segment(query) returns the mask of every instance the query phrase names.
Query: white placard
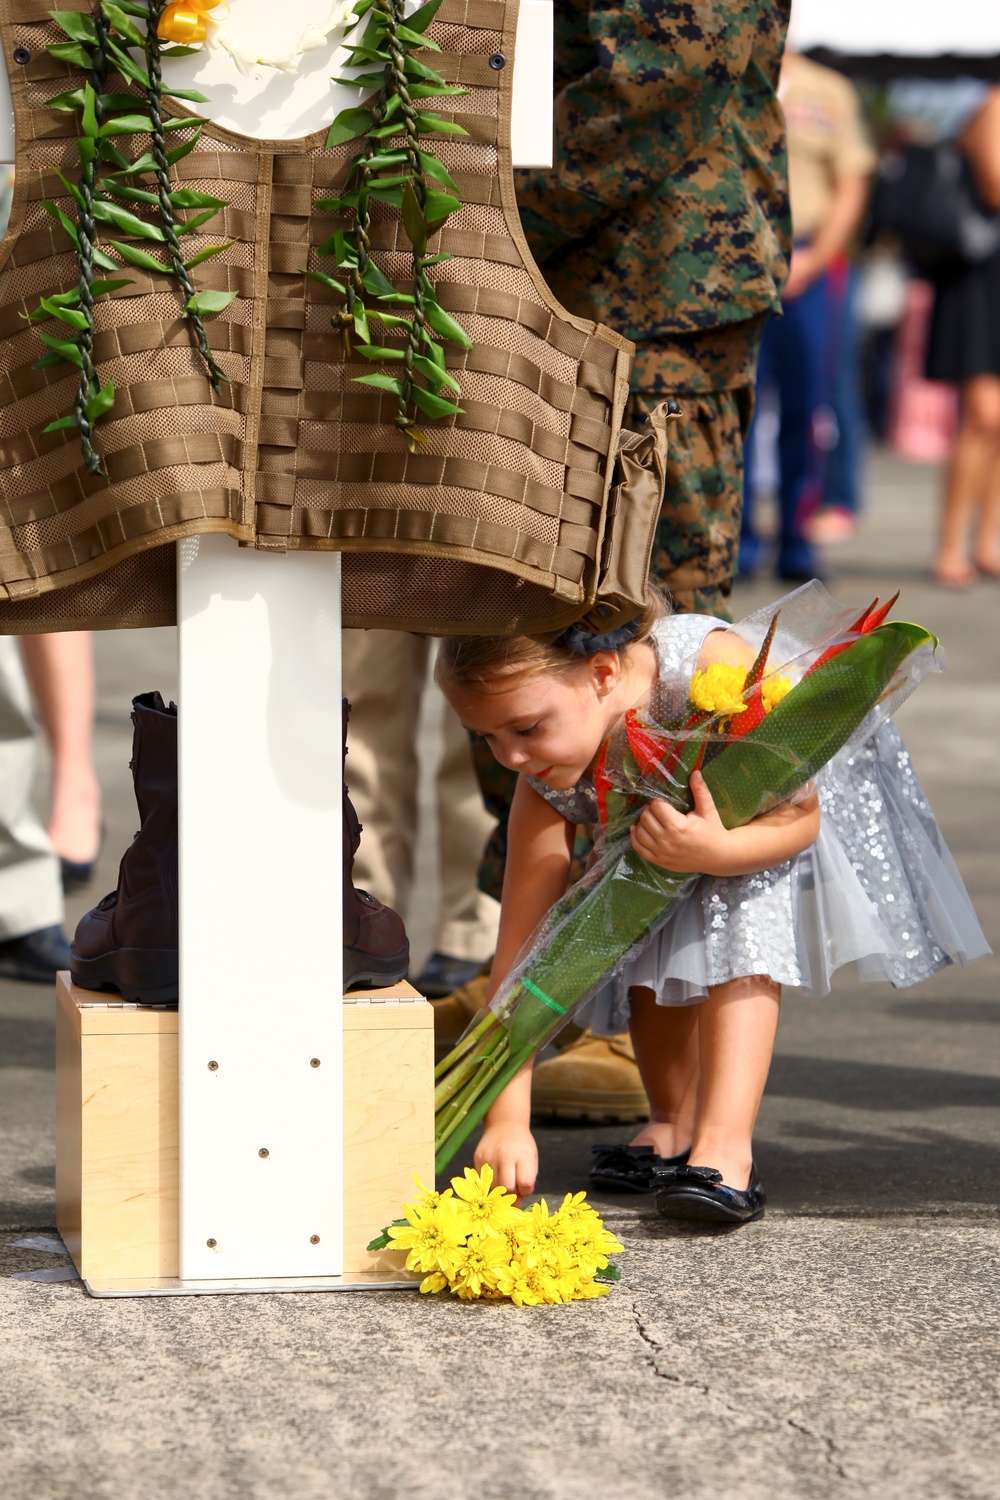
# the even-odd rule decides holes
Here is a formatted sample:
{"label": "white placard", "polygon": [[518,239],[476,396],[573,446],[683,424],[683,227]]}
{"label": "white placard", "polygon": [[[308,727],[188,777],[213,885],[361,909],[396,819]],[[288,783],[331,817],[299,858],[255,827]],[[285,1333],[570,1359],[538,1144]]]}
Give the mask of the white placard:
{"label": "white placard", "polygon": [[342,996],[340,558],[327,553],[296,552],[280,555],[239,548],[227,537],[215,534],[178,543],[180,847],[180,1041],[181,1279],[337,1275],[342,1271]]}
{"label": "white placard", "polygon": [[[196,107],[218,124],[253,139],[299,139],[329,125],[337,112],[360,101],[359,91],[330,83],[331,77],[344,73],[342,37],[334,32],[325,46],[305,54],[295,75],[261,67],[245,78],[229,55],[218,47],[168,64],[170,81],[178,87],[194,88],[209,95],[209,103]],[[553,30],[551,0],[522,0],[518,15],[514,77],[512,87],[512,145],[514,166],[549,166],[552,160]],[[287,47],[289,35],[326,18],[330,0],[292,0],[279,7],[266,0],[233,0],[228,29],[264,54],[268,46]],[[0,68],[0,162],[12,163],[15,157],[14,118],[6,68]],[[416,0],[407,9],[417,9]]]}

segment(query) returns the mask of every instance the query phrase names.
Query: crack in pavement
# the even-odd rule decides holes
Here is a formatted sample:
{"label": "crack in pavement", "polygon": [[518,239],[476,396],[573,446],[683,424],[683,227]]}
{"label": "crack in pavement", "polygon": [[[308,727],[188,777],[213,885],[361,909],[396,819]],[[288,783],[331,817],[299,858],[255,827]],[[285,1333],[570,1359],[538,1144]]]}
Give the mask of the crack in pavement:
{"label": "crack in pavement", "polygon": [[[644,1322],[637,1301],[632,1301],[631,1312],[639,1336],[649,1352],[644,1355],[645,1362],[657,1378],[675,1386],[697,1392],[726,1412],[738,1417],[744,1417],[747,1413],[739,1407],[725,1400],[705,1382],[685,1378],[660,1368],[659,1358],[663,1353],[663,1347],[649,1332]],[[826,1463],[838,1478],[846,1481],[849,1477],[842,1466],[834,1440],[825,1434],[818,1432],[792,1417],[777,1418],[795,1432],[821,1445]]]}

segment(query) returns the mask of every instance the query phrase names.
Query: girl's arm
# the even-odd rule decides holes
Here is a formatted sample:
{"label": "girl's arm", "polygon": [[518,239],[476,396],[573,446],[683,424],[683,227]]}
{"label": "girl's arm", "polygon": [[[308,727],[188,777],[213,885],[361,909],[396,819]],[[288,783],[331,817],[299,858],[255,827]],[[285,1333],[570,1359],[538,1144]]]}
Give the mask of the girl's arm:
{"label": "girl's arm", "polygon": [[[715,876],[730,876],[756,873],[795,857],[816,841],[820,824],[819,804],[815,795],[796,804],[785,803],[737,829],[725,830],[707,785],[699,771],[693,774],[690,783],[695,809],[685,816],[664,801],[651,802],[630,830],[634,850],[649,861],[677,873],[702,873]],[[701,669],[719,661],[749,670],[755,654],[736,632],[721,628],[706,635],[697,662]]]}
{"label": "girl's arm", "polygon": [[814,795],[795,805],[785,803],[743,826],[728,831],[722,823],[707,784],[700,772],[693,773],[690,783],[695,809],[685,816],[665,801],[650,802],[631,829],[631,842],[637,853],[654,864],[679,873],[702,873],[718,877],[749,874],[768,869],[800,854],[814,842],[819,833],[820,815],[818,800]]}
{"label": "girl's arm", "polygon": [[[508,825],[508,844],[497,947],[487,992],[491,1000],[526,942],[553,904],[565,893],[572,853],[572,828],[545,800],[537,795],[522,777],[518,779]],[[531,1059],[517,1073],[486,1114],[483,1133],[474,1155],[477,1168],[488,1161],[498,1182],[521,1197],[533,1190],[538,1168],[537,1148],[530,1131]]]}

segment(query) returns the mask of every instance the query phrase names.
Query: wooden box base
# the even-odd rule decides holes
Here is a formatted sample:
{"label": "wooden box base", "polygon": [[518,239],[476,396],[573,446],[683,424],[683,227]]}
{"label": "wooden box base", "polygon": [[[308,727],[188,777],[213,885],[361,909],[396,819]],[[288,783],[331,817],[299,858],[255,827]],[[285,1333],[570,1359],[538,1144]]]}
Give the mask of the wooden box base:
{"label": "wooden box base", "polygon": [[[57,975],[56,1186],[58,1228],[83,1279],[99,1283],[178,1276],[178,1012],[141,1009],[75,987],[65,971]],[[365,1246],[384,1224],[399,1216],[400,1204],[412,1196],[414,1172],[429,1184],[433,1179],[433,1008],[406,983],[344,1001],[344,1276],[381,1274],[400,1282],[400,1256],[368,1253]]]}

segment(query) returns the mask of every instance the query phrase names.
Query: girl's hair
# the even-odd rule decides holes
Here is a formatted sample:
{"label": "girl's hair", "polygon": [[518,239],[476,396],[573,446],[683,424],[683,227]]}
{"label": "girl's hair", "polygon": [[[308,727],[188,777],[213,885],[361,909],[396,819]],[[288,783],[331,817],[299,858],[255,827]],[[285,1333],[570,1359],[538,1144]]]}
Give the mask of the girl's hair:
{"label": "girl's hair", "polygon": [[[449,637],[441,640],[435,667],[435,681],[443,690],[450,686],[472,688],[514,678],[541,675],[568,675],[580,667],[586,658],[556,640],[524,635],[520,636]],[[655,584],[647,583],[646,600],[635,635],[619,651],[624,657],[635,644],[648,640],[656,622],[671,611],[666,596]]]}

